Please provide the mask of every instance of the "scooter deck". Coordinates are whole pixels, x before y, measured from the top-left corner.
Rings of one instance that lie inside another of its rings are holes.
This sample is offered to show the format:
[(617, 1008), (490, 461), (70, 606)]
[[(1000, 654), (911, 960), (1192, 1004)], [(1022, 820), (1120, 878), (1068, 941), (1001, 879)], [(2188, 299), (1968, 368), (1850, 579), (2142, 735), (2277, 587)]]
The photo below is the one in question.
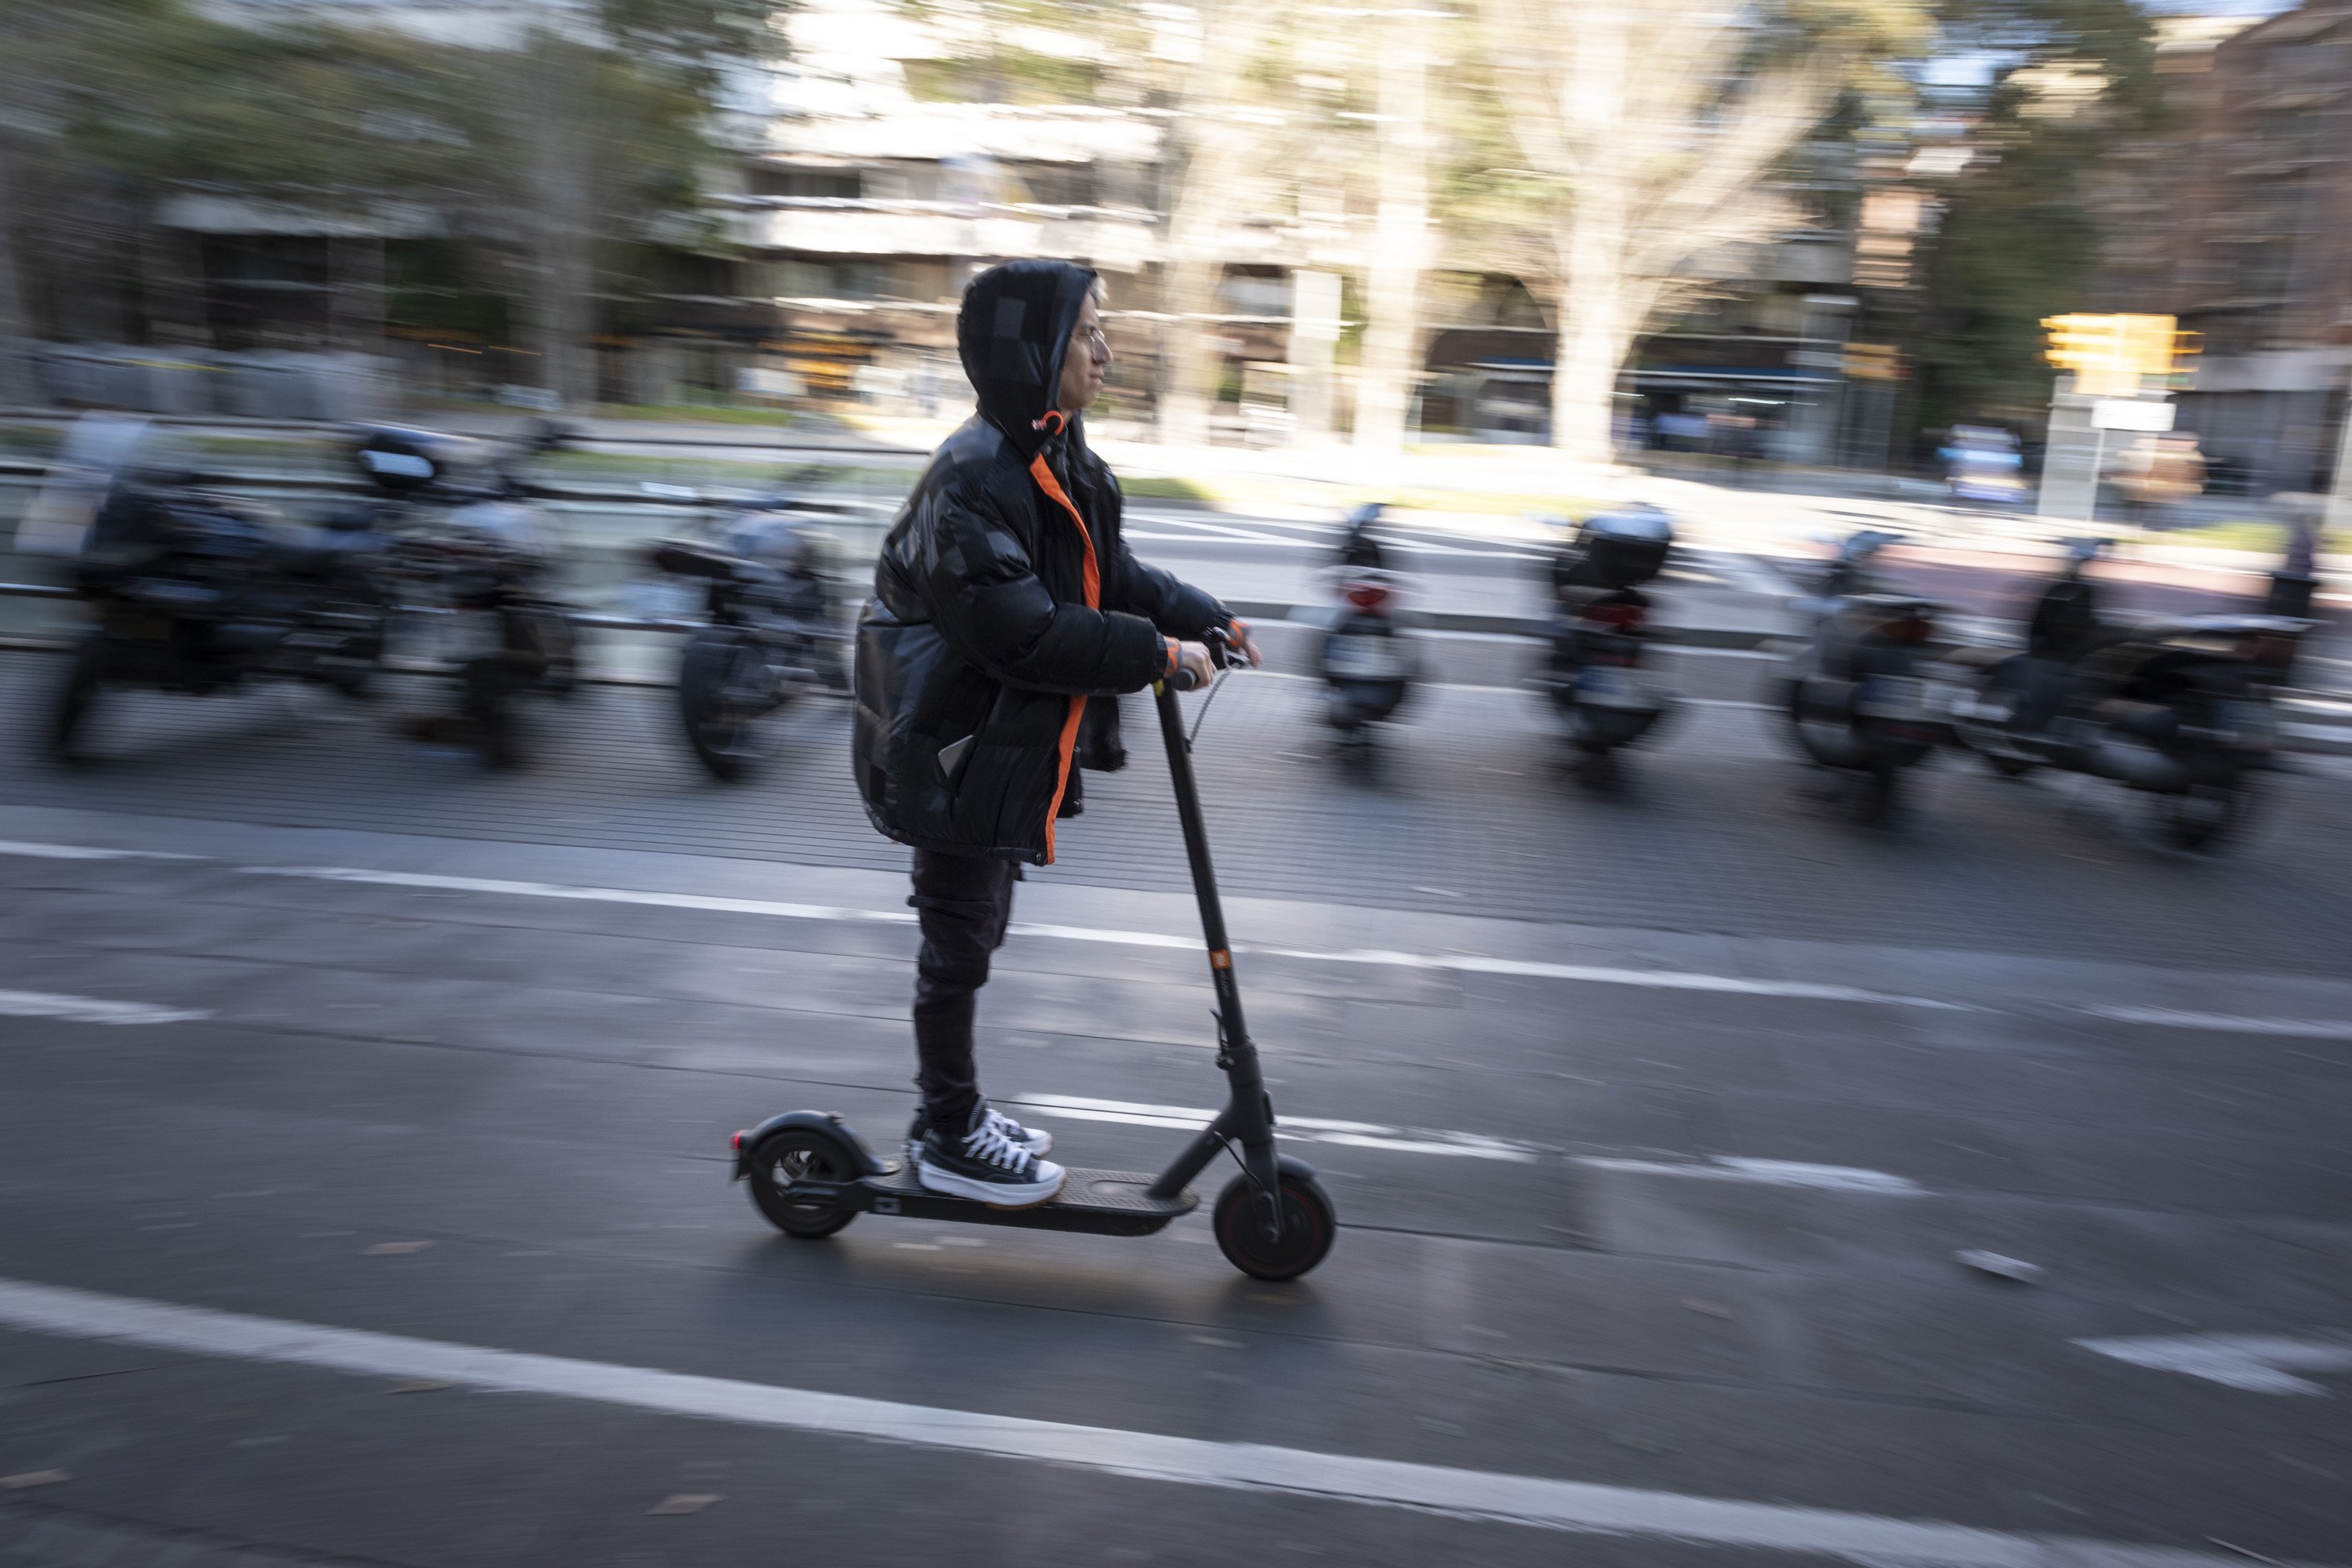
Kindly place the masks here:
[(1149, 1173), (1070, 1168), (1061, 1193), (1045, 1204), (1021, 1209), (997, 1208), (977, 1201), (923, 1189), (910, 1165), (901, 1163), (885, 1173), (866, 1176), (842, 1190), (850, 1205), (863, 1212), (955, 1222), (1119, 1236), (1148, 1236), (1198, 1207), (1199, 1196), (1188, 1188), (1171, 1200), (1150, 1197), (1148, 1191), (1158, 1178)]

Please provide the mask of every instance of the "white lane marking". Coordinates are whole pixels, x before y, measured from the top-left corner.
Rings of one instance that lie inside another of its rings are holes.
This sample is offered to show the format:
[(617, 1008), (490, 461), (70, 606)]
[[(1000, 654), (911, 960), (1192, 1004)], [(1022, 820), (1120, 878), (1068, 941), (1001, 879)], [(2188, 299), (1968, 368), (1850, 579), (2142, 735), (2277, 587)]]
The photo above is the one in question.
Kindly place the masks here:
[(2254, 1017), (2128, 1005), (2084, 1005), (2077, 1011), (2115, 1021), (2166, 1027), (2202, 1029), (2222, 1032), (2315, 1038), (2352, 1039), (2352, 1022)]
[(2242, 1561), (2162, 1545), (2021, 1533), (1823, 1509), (1734, 1500), (1001, 1415), (359, 1331), (0, 1279), (0, 1325), (26, 1331), (381, 1378), (436, 1382), (487, 1392), (535, 1394), (687, 1417), (1040, 1462), (1139, 1480), (1298, 1496), (1568, 1531), (1797, 1552), (1860, 1563), (1900, 1563), (1911, 1568), (2049, 1568), (2093, 1561), (2108, 1568), (2242, 1568)]
[(2292, 1372), (2352, 1372), (2352, 1338), (2309, 1339), (2271, 1334), (2202, 1333), (2199, 1334), (2074, 1340), (2073, 1343), (2096, 1353), (2144, 1367), (2179, 1373), (2246, 1391), (2264, 1394), (2327, 1396), (2327, 1389)]
[(1156, 533), (1150, 536), (1164, 540), (1181, 540), (1199, 542), (1211, 542), (1231, 540), (1296, 547), (1304, 542), (1300, 538), (1266, 532), (1263, 529), (1207, 522), (1196, 520), (1162, 516), (1152, 519), (1156, 526), (1181, 528), (1182, 532)]
[(1698, 564), (1713, 570), (1739, 590), (1773, 598), (1793, 597), (1796, 590), (1785, 574), (1766, 560), (1732, 552), (1696, 552)]
[(1517, 976), (1575, 982), (1786, 998), (1887, 1005), (1934, 1010), (1984, 1011), (1975, 1005), (1876, 992), (1845, 985), (1706, 974), (1683, 971), (1643, 970), (1506, 959), (1465, 954), (1420, 954), (1382, 950), (1314, 950), (1249, 946), (1236, 951), (1272, 956), (1397, 968)]
[(200, 859), (205, 857), (173, 853), (20, 841), (0, 841), (0, 856), (72, 860), (137, 859), (181, 860)]
[(150, 1005), (36, 992), (0, 991), (0, 1016), (56, 1018), (69, 1021), (118, 1026), (165, 1024), (201, 1020), (213, 1016), (206, 1010), (167, 1008)]
[(1715, 1156), (1706, 1161), (1660, 1161), (1580, 1155), (1576, 1162), (1590, 1168), (1619, 1172), (1906, 1196), (1928, 1196), (1928, 1190), (1906, 1177), (1870, 1169), (1746, 1157)]
[[(1276, 1115), (1279, 1133), (1296, 1141), (1531, 1163), (1541, 1156), (1536, 1146), (1482, 1134)], [(1204, 1108), (1177, 1107), (1049, 1094), (1026, 1094), (1014, 1097), (1013, 1102), (1069, 1119), (1198, 1131), (1213, 1120), (1217, 1112)]]
[[(1326, 950), (1234, 944), (1237, 952), (1304, 961), (1435, 972), (1496, 974), (1587, 983), (1798, 999), (1885, 1005), (1934, 1010), (1982, 1011), (1969, 1004), (1874, 992), (1846, 985), (1505, 959), (1466, 954), (1427, 954), (1382, 950)], [(245, 867), (245, 874), (408, 888), (671, 908), (793, 919), (914, 924), (913, 911), (870, 910), (725, 897), (326, 867)], [(1197, 939), (1173, 933), (1015, 922), (1009, 929), (1012, 934), (1136, 947), (1192, 949)]]
[(714, 896), (326, 867), (244, 867), (240, 873), (360, 884), (678, 909), (798, 920), (862, 921), (912, 925), (919, 918), (912, 910), (873, 910), (845, 907)]

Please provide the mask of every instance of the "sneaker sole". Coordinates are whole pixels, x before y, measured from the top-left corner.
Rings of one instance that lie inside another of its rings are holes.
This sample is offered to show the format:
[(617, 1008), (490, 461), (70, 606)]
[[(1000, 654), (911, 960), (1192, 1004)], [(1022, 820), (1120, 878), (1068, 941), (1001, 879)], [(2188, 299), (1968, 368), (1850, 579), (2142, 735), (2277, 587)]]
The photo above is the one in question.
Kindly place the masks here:
[(951, 1173), (935, 1172), (919, 1163), (916, 1168), (917, 1179), (927, 1192), (969, 1199), (996, 1209), (1016, 1210), (1040, 1206), (1056, 1198), (1066, 1183), (1066, 1175), (1041, 1192), (1036, 1187), (1018, 1188), (961, 1177)]

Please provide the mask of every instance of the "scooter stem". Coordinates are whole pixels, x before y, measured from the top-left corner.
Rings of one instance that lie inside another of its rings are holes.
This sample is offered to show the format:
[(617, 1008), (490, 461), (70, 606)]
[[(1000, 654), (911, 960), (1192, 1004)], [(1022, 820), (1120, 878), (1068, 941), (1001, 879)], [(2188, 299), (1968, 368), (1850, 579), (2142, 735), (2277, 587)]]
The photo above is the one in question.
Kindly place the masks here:
[(1279, 1205), (1271, 1199), (1278, 1190), (1278, 1164), (1273, 1132), (1273, 1115), (1256, 1053), (1246, 1029), (1187, 738), (1174, 689), (1162, 681), (1153, 690), (1212, 971), (1220, 1034), (1219, 1067), (1227, 1074), (1231, 1092), (1227, 1107), (1150, 1189), (1154, 1197), (1171, 1197), (1182, 1190), (1232, 1138), (1242, 1144), (1244, 1166), (1268, 1200), (1269, 1223), (1279, 1231)]

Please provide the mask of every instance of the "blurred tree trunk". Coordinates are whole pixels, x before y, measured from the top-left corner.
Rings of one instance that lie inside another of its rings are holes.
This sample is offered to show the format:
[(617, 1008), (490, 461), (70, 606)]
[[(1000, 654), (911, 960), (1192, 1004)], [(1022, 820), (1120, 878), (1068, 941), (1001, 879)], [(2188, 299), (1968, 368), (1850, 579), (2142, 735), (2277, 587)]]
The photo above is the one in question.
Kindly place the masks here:
[(1717, 0), (1482, 0), (1487, 53), (1510, 127), (1532, 172), (1546, 180), (1558, 335), (1552, 389), (1554, 447), (1571, 459), (1602, 466), (1613, 460), (1612, 431), (1615, 385), (1633, 343), (1660, 301), (1694, 273), (1701, 255), (1765, 242), (1789, 219), (1788, 203), (1768, 184), (1767, 174), (1822, 120), (1860, 63), (1915, 42), (1927, 14), (1924, 0), (1800, 12)]
[(1419, 290), (1428, 255), (1428, 112), (1425, 75), (1430, 13), (1417, 9), (1390, 10), (1375, 32), (1378, 58), (1378, 192), (1372, 258), (1367, 272), (1367, 325), (1361, 351), (1353, 442), (1360, 448), (1388, 453), (1402, 450), (1421, 365)]
[(548, 27), (537, 33), (530, 47), (524, 145), (529, 153), (527, 227), (530, 274), (525, 294), (531, 345), (540, 356), (540, 384), (571, 407), (593, 403), (595, 391), (590, 337), (594, 330), (595, 242), (592, 161), (595, 143), (596, 57), (593, 49)]
[(1245, 199), (1255, 137), (1234, 114), (1243, 104), (1245, 77), (1269, 26), (1270, 0), (1223, 0), (1204, 18), (1202, 55), (1189, 81), (1177, 127), (1185, 153), (1169, 221), (1168, 261), (1163, 276), (1162, 310), (1170, 318), (1163, 334), (1163, 390), (1157, 424), (1160, 441), (1177, 445), (1206, 444), (1221, 356), (1212, 340), (1220, 335), (1204, 317), (1216, 314), (1223, 265), (1223, 235), (1234, 208)]
[(0, 145), (0, 405), (21, 406), (34, 403), (36, 391), (26, 350), (31, 332), (16, 258), (16, 223), (19, 209), (15, 197), (11, 153)]

